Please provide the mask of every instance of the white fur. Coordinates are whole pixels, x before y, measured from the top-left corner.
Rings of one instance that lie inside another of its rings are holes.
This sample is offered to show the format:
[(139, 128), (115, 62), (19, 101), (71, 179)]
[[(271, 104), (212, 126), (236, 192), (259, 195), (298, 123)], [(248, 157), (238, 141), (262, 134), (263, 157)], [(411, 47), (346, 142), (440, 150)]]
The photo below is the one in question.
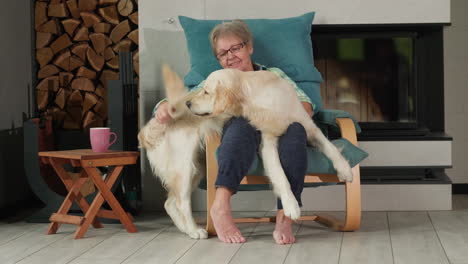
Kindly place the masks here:
[(352, 181), (352, 172), (348, 163), (334, 145), (329, 142), (309, 116), (298, 99), (294, 87), (290, 83), (271, 72), (265, 71), (244, 72), (232, 69), (224, 69), (212, 73), (207, 79), (204, 87), (190, 98), (190, 109), (194, 114), (216, 116), (220, 114), (226, 114), (232, 116), (242, 116), (246, 118), (258, 129), (262, 132), (262, 140), (261, 153), (266, 171), (271, 181), (275, 194), (282, 199), (285, 215), (293, 219), (298, 219), (300, 215), (300, 209), (293, 195), (279, 159), (277, 147), (277, 140), (286, 130), (291, 123), (297, 122), (303, 125), (306, 131), (309, 144), (315, 145), (332, 161), (340, 180), (345, 181)]

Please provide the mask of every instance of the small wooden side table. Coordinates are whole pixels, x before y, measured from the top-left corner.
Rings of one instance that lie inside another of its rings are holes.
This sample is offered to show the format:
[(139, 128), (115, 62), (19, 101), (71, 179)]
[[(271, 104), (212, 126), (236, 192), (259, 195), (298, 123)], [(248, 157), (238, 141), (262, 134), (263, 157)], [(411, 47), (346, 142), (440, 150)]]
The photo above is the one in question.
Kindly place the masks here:
[[(73, 224), (78, 225), (74, 238), (82, 238), (91, 224), (96, 228), (101, 228), (102, 224), (98, 221), (97, 217), (104, 218), (119, 219), (129, 233), (138, 232), (133, 223), (133, 219), (130, 214), (125, 212), (113, 194), (111, 189), (125, 165), (130, 165), (135, 164), (139, 156), (139, 152), (122, 151), (110, 151), (103, 153), (96, 153), (89, 149), (58, 151), (39, 152), (39, 156), (43, 162), (52, 166), (63, 182), (68, 191), (68, 193), (57, 213), (52, 214), (49, 220), (51, 223), (48, 230), (48, 234), (55, 234), (61, 223)], [(91, 205), (88, 204), (81, 192), (81, 186), (89, 179), (91, 179), (98, 191)], [(74, 180), (62, 166), (69, 163), (74, 167), (82, 167), (80, 177)], [(84, 216), (69, 215), (67, 214), (74, 201), (79, 205), (83, 212)], [(112, 167), (103, 181), (98, 167), (107, 166)], [(113, 210), (100, 209), (105, 200)]]

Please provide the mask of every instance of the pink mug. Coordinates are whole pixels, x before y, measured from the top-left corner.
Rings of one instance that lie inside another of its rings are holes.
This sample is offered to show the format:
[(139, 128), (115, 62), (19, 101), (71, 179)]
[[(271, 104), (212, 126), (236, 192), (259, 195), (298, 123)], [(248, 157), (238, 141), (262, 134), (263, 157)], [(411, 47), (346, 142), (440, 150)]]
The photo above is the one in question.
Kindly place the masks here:
[[(108, 148), (117, 141), (117, 136), (114, 132), (110, 132), (110, 128), (106, 127), (97, 127), (95, 128), (90, 128), (90, 137), (91, 145), (93, 152), (107, 152)], [(110, 141), (110, 136), (113, 134), (114, 138), (111, 143)]]

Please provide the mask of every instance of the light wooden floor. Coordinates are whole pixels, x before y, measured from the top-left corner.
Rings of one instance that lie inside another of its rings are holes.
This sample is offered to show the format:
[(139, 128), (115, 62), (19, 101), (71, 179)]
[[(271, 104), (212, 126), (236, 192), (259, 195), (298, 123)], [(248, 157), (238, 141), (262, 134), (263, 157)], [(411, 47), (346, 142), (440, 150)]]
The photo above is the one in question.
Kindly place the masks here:
[[(297, 243), (293, 245), (274, 245), (271, 234), (275, 224), (244, 224), (240, 226), (243, 234), (248, 236), (247, 243), (230, 245), (219, 242), (216, 238), (198, 241), (190, 239), (177, 231), (168, 217), (163, 214), (147, 214), (137, 218), (136, 223), (139, 233), (129, 234), (118, 224), (107, 224), (101, 229), (90, 228), (84, 239), (72, 240), (74, 226), (62, 225), (57, 235), (45, 235), (47, 224), (35, 224), (22, 222), (8, 223), (0, 223), (0, 263), (87, 263), (132, 263), (136, 264), (149, 263), (216, 263), (260, 263), (264, 264), (283, 263), (368, 263), (375, 264), (398, 263), (432, 264), (449, 263), (457, 264), (468, 263), (468, 195), (455, 195), (453, 203), (455, 209), (451, 211), (407, 212), (363, 212), (362, 228), (358, 231), (348, 233), (334, 232), (314, 222), (305, 222), (296, 224)], [(273, 212), (249, 212), (249, 215), (265, 215)], [(338, 217), (343, 213), (335, 212)]]

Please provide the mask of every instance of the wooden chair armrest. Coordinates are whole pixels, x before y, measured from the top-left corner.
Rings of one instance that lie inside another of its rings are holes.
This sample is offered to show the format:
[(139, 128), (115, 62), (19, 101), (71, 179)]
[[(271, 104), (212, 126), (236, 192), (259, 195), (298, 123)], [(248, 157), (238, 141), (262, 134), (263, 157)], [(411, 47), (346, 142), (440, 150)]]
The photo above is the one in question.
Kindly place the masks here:
[(346, 139), (352, 143), (356, 146), (358, 146), (356, 129), (353, 120), (350, 118), (337, 118), (336, 121), (337, 124), (340, 129), (340, 130), (342, 137)]
[(208, 134), (205, 136), (205, 144), (207, 153), (209, 152), (213, 152), (219, 147), (221, 139), (220, 135), (217, 133), (213, 132)]

